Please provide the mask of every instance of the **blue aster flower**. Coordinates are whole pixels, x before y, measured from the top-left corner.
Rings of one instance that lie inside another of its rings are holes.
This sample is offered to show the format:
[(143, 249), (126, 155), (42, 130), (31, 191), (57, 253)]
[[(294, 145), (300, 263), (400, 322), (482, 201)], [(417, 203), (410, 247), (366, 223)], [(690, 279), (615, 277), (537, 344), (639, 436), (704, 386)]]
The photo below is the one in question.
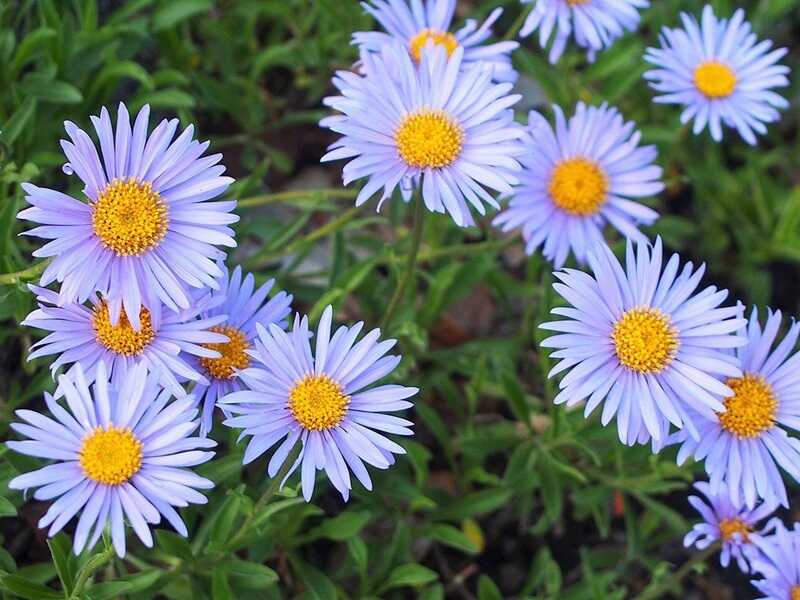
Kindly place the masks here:
[(689, 415), (689, 407), (711, 414), (723, 410), (722, 398), (733, 391), (716, 376), (740, 377), (742, 373), (725, 349), (743, 345), (745, 338), (732, 334), (744, 324), (739, 307), (720, 307), (728, 292), (711, 286), (695, 293), (705, 269), (688, 263), (679, 270), (679, 258), (676, 253), (662, 266), (662, 244), (659, 237), (654, 246), (641, 242), (635, 254), (632, 242), (627, 243), (625, 271), (608, 247), (602, 244), (587, 256), (593, 275), (569, 268), (554, 274), (561, 281), (553, 287), (570, 304), (551, 311), (567, 319), (542, 324), (541, 328), (559, 332), (541, 343), (541, 347), (558, 349), (549, 356), (560, 360), (548, 376), (566, 371), (554, 403), (572, 406), (586, 399), (585, 412), (587, 416), (603, 403), (601, 422), (605, 427), (615, 416), (620, 442), (631, 445), (644, 438), (643, 429), (655, 440), (662, 440), (671, 423), (698, 436), (698, 426)]
[(82, 180), (88, 203), (59, 192), (23, 183), (27, 201), (33, 206), (20, 212), (19, 217), (42, 225), (24, 233), (51, 241), (33, 253), (40, 257), (52, 257), (39, 282), (44, 287), (54, 281), (61, 281), (60, 304), (85, 301), (97, 290), (110, 303), (112, 315), (119, 315), (121, 305), (138, 331), (141, 305), (151, 310), (161, 302), (174, 311), (190, 307), (190, 289), (218, 285), (215, 278), (221, 275), (215, 261), (226, 256), (216, 245), (234, 247), (233, 231), (227, 226), (239, 218), (230, 212), (235, 206), (235, 201), (209, 201), (225, 192), (233, 179), (225, 177), (220, 154), (202, 157), (209, 143), (194, 141), (192, 124), (173, 140), (179, 120), (163, 120), (148, 137), (149, 106), (143, 107), (131, 128), (127, 107), (120, 103), (115, 129), (104, 107), (98, 117), (91, 118), (100, 140), (100, 155), (88, 134), (69, 121), (64, 124), (70, 140), (60, 142), (68, 160), (63, 169), (68, 174), (75, 173)]
[(531, 254), (542, 245), (545, 257), (561, 269), (571, 250), (580, 263), (584, 263), (588, 251), (599, 244), (604, 244), (603, 227), (609, 224), (636, 243), (647, 239), (637, 228), (638, 224), (653, 224), (659, 213), (631, 199), (657, 194), (665, 187), (660, 180), (663, 169), (653, 163), (658, 155), (655, 146), (639, 146), (640, 135), (633, 122), (626, 122), (616, 108), (607, 106), (589, 107), (579, 101), (574, 116), (567, 121), (560, 107), (554, 106), (556, 125), (552, 128), (541, 114), (532, 111), (529, 116), (529, 137), (526, 142), (526, 153), (519, 158), (523, 168), (508, 207), (494, 219), (494, 224), (507, 231), (521, 226), (527, 254)]
[(609, 47), (627, 31), (632, 31), (637, 28), (640, 20), (639, 10), (649, 7), (649, 0), (521, 0), (523, 4), (535, 3), (520, 32), (520, 37), (527, 37), (538, 29), (540, 47), (545, 49), (552, 35), (554, 40), (549, 53), (549, 61), (554, 65), (563, 53), (572, 34), (578, 46), (587, 50), (589, 60), (593, 61), (597, 52)]
[(774, 519), (773, 528), (775, 533), (754, 540), (754, 546), (759, 550), (751, 559), (752, 571), (763, 578), (750, 581), (764, 596), (760, 596), (755, 600), (800, 600), (800, 524), (794, 523), (793, 529), (788, 529), (781, 523)]
[(697, 482), (694, 487), (704, 496), (689, 496), (689, 502), (705, 520), (701, 523), (695, 524), (684, 539), (684, 547), (694, 546), (701, 551), (717, 541), (722, 543), (720, 562), (723, 567), (729, 567), (731, 556), (735, 559), (740, 570), (746, 573), (750, 570), (747, 548), (752, 545), (755, 537), (760, 534), (759, 523), (771, 515), (776, 507), (768, 503), (763, 503), (752, 509), (748, 509), (738, 502), (733, 501), (726, 493), (714, 493), (707, 482)]
[(747, 344), (735, 352), (743, 374), (729, 377), (725, 383), (731, 390), (724, 398), (724, 406), (696, 421), (700, 436), (695, 440), (679, 433), (674, 436), (682, 444), (678, 454), (679, 465), (691, 456), (696, 460), (704, 460), (713, 493), (727, 493), (733, 502), (743, 502), (751, 509), (759, 497), (769, 503), (789, 506), (785, 487), (778, 466), (800, 483), (800, 440), (789, 435), (788, 430), (800, 430), (800, 353), (791, 354), (800, 333), (800, 324), (792, 323), (786, 335), (773, 349), (782, 320), (781, 311), (769, 312), (763, 330), (759, 322), (757, 309), (753, 308), (746, 330)]
[(227, 342), (206, 344), (207, 348), (217, 352), (217, 358), (207, 356), (187, 357), (205, 377), (195, 385), (192, 391), (198, 403), (202, 404), (201, 435), (207, 435), (213, 424), (213, 411), (218, 398), (244, 388), (237, 375), (239, 370), (250, 367), (251, 359), (247, 351), (252, 348), (253, 341), (257, 334), (256, 324), (266, 327), (273, 323), (284, 329), (287, 324), (286, 318), (289, 314), (292, 296), (281, 290), (271, 298), (267, 298), (275, 283), (274, 279), (269, 280), (256, 290), (254, 276), (248, 273), (243, 279), (241, 266), (237, 266), (231, 276), (225, 265), (220, 265), (223, 271), (219, 290), (211, 293), (213, 300), (209, 309), (202, 311), (201, 316), (204, 320), (214, 320), (216, 324), (210, 330), (227, 337)]
[(119, 557), (126, 555), (125, 520), (129, 523), (141, 541), (148, 547), (153, 546), (149, 524), (158, 524), (163, 516), (182, 536), (187, 536), (187, 529), (175, 508), (208, 501), (197, 489), (212, 489), (213, 483), (186, 468), (207, 462), (215, 453), (204, 450), (215, 445), (214, 440), (189, 436), (198, 426), (192, 397), (188, 397), (169, 402), (171, 395), (168, 389), (161, 388), (155, 375), (148, 376), (144, 363), (133, 367), (119, 387), (110, 386), (104, 363), (99, 364), (94, 385), (91, 389), (80, 366), (76, 368), (73, 379), (63, 375), (58, 378), (68, 408), (62, 406), (46, 393), (44, 399), (53, 418), (28, 410), (17, 410), (16, 415), (27, 423), (12, 423), (11, 427), (28, 440), (5, 442), (9, 448), (22, 454), (52, 460), (52, 464), (12, 479), (8, 487), (21, 490), (38, 488), (33, 495), (36, 500), (55, 500), (38, 524), (42, 528), (49, 527), (48, 535), (52, 537), (80, 512), (73, 540), (74, 554), (94, 546), (108, 524), (113, 544)]
[(487, 188), (506, 194), (517, 181), (513, 173), (521, 168), (516, 158), (522, 151), (520, 140), (525, 131), (514, 122), (511, 107), (520, 99), (520, 95), (509, 95), (511, 83), (493, 84), (489, 71), (477, 65), (461, 70), (465, 49), (457, 48), (448, 59), (447, 51), (439, 45), (424, 52), (418, 69), (406, 49), (398, 45), (386, 44), (381, 52), (364, 56), (365, 76), (339, 71), (333, 82), (343, 95), (326, 99), (326, 104), (343, 114), (322, 119), (321, 124), (344, 136), (332, 145), (322, 161), (351, 159), (342, 170), (345, 185), (362, 178), (368, 179), (355, 200), (358, 207), (382, 189), (379, 207), (399, 185), (407, 202), (412, 188), (421, 188), (421, 197), (430, 212), (449, 213), (458, 226), (474, 224), (468, 205), (485, 215), (484, 203), (499, 208)]
[(777, 121), (780, 115), (778, 110), (789, 106), (788, 101), (772, 90), (789, 84), (788, 78), (789, 68), (775, 63), (788, 52), (785, 48), (771, 50), (773, 43), (769, 40), (758, 42), (742, 9), (736, 10), (730, 20), (716, 18), (710, 5), (705, 5), (700, 23), (692, 16), (681, 13), (683, 29), (662, 29), (661, 48), (649, 48), (644, 58), (657, 68), (644, 74), (653, 89), (662, 94), (655, 98), (655, 102), (681, 105), (685, 107), (681, 115), (682, 124), (694, 120), (693, 131), (697, 135), (708, 126), (714, 141), (720, 141), (723, 136), (722, 124), (735, 128), (746, 142), (752, 145), (756, 144), (756, 134), (766, 134), (766, 124)]
[(364, 322), (350, 326), (340, 326), (331, 337), (332, 308), (328, 306), (323, 313), (316, 336), (316, 352), (312, 354), (307, 317), (296, 316), (292, 331), (287, 333), (273, 323), (266, 328), (256, 323), (259, 335), (250, 354), (260, 364), (240, 371), (240, 378), (247, 389), (231, 393), (220, 399), (220, 406), (234, 415), (223, 422), (228, 426), (242, 429), (241, 436), (252, 436), (245, 451), (244, 464), (249, 463), (280, 442), (269, 461), (267, 475), (275, 477), (295, 444), (300, 443), (303, 448), (285, 478), (300, 466), (302, 491), (305, 500), (310, 500), (314, 488), (316, 470), (321, 469), (346, 501), (352, 487), (350, 471), (368, 491), (373, 487), (365, 463), (384, 470), (394, 463), (393, 454), (404, 454), (403, 448), (379, 432), (411, 436), (410, 421), (385, 413), (407, 409), (413, 405), (407, 400), (418, 392), (417, 388), (391, 384), (369, 387), (392, 372), (400, 361), (400, 356), (385, 355), (397, 342), (392, 339), (379, 342), (380, 330), (375, 328), (356, 343)]
[(498, 81), (516, 81), (517, 74), (512, 65), (510, 54), (520, 45), (516, 42), (505, 41), (485, 45), (486, 40), (492, 35), (491, 27), (503, 13), (502, 7), (494, 9), (480, 27), (475, 19), (468, 19), (463, 27), (454, 33), (450, 33), (457, 0), (386, 0), (371, 0), (361, 3), (365, 11), (372, 15), (387, 32), (355, 32), (352, 41), (368, 52), (380, 51), (383, 46), (394, 41), (404, 45), (414, 60), (419, 63), (424, 49), (428, 43), (443, 46), (450, 55), (459, 47), (465, 48), (462, 64), (465, 68), (476, 63), (492, 67), (494, 79)]
[(134, 329), (124, 309), (119, 316), (112, 316), (109, 303), (95, 294), (91, 295), (89, 304), (70, 303), (59, 306), (59, 295), (53, 291), (35, 286), (29, 286), (37, 295), (39, 307), (27, 316), (22, 324), (52, 332), (32, 346), (28, 361), (44, 356), (59, 355), (51, 364), (52, 373), (63, 365), (73, 364), (69, 373), (78, 367), (82, 368), (89, 384), (93, 383), (99, 364), (104, 364), (114, 385), (120, 385), (134, 366), (142, 362), (152, 371), (158, 371), (161, 382), (178, 397), (187, 394), (179, 381), (207, 382), (202, 372), (191, 365), (186, 359), (187, 354), (213, 361), (222, 355), (207, 345), (226, 343), (229, 337), (212, 329), (226, 320), (226, 315), (210, 315), (201, 319), (195, 318), (207, 303), (176, 313), (162, 311), (160, 305), (155, 305), (153, 310), (142, 307), (139, 314), (140, 329)]

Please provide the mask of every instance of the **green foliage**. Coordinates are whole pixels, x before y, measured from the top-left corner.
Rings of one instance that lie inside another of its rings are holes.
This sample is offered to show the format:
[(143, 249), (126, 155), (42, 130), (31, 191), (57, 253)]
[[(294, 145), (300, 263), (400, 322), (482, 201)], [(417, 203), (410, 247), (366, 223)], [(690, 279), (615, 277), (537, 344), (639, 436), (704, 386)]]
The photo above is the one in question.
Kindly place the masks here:
[[(292, 482), (266, 505), (257, 503), (267, 486), (263, 459), (243, 469), (235, 434), (217, 427), (218, 456), (198, 471), (216, 482), (208, 505), (182, 510), (191, 534), (187, 540), (166, 528), (157, 532), (152, 550), (129, 536), (129, 555), (119, 561), (105, 544), (76, 558), (65, 533), (47, 541), (34, 527), (45, 506), (8, 490), (7, 481), (39, 463), (0, 447), (0, 589), (5, 598), (184, 599), (468, 597), (472, 598), (609, 599), (630, 597), (667, 579), (675, 564), (686, 560), (680, 541), (693, 518), (684, 499), (697, 467), (677, 468), (672, 452), (653, 457), (647, 448), (620, 448), (615, 431), (551, 403), (555, 384), (546, 378), (551, 363), (538, 348), (541, 324), (555, 303), (549, 266), (539, 257), (523, 257), (518, 239), (500, 239), (485, 218), (480, 227), (460, 231), (445, 216), (428, 217), (416, 277), (390, 325), (405, 359), (392, 378), (422, 389), (413, 416), (417, 437), (401, 441), (408, 453), (391, 470), (375, 473), (373, 493), (357, 486), (348, 505), (322, 483), (311, 505), (298, 498)], [(22, 406), (41, 408), (41, 393), (54, 387), (46, 360), (24, 360), (38, 333), (18, 325), (34, 304), (25, 284), (36, 279), (45, 265), (30, 258), (36, 242), (18, 237), (23, 181), (81, 193), (60, 171), (64, 119), (89, 127), (88, 116), (123, 99), (134, 110), (148, 102), (159, 116), (177, 115), (184, 125), (194, 122), (237, 179), (231, 193), (240, 201), (236, 260), (262, 280), (273, 276), (296, 297), (296, 308), (318, 319), (325, 305), (333, 302), (340, 320), (380, 321), (411, 242), (407, 208), (396, 198), (381, 209), (351, 207), (356, 190), (341, 188), (339, 166), (320, 167), (317, 161), (333, 138), (316, 127), (334, 70), (348, 67), (358, 58), (349, 35), (374, 27), (355, 0), (15, 0), (0, 3), (0, 432), (8, 439), (12, 412)], [(527, 97), (520, 110), (607, 100), (641, 125), (646, 143), (657, 143), (668, 189), (651, 203), (663, 216), (648, 233), (662, 235), (668, 246), (708, 265), (708, 278), (743, 300), (798, 312), (795, 278), (800, 270), (800, 150), (797, 77), (786, 94), (794, 105), (757, 148), (749, 148), (729, 130), (722, 145), (679, 124), (677, 108), (655, 105), (644, 81), (642, 55), (663, 24), (676, 25), (679, 10), (699, 10), (690, 0), (662, 0), (645, 12), (642, 30), (621, 39), (592, 65), (574, 50), (553, 67), (530, 38), (514, 56)], [(793, 49), (787, 60), (796, 72), (800, 0), (741, 1), (759, 34)], [(499, 4), (508, 8), (496, 31), (503, 35), (523, 10), (516, 0), (462, 0), (462, 15), (483, 15)], [(87, 573), (87, 563), (108, 552), (103, 564)], [(721, 0), (714, 7), (729, 11), (733, 3)]]

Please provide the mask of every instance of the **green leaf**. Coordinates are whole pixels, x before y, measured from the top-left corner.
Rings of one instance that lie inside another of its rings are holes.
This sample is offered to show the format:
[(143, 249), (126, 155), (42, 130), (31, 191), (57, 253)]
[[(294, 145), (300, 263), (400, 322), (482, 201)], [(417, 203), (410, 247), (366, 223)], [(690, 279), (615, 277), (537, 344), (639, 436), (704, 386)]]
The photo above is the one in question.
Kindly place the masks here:
[(502, 600), (502, 595), (500, 591), (493, 581), (487, 575), (480, 575), (478, 582), (478, 600)]
[(165, 530), (156, 530), (156, 540), (159, 547), (167, 553), (180, 559), (190, 561), (193, 557), (192, 549), (187, 539), (180, 535), (174, 532)]
[(240, 486), (239, 492), (231, 492), (216, 516), (210, 537), (211, 543), (220, 546), (224, 544), (230, 539), (234, 525), (242, 507), (242, 498), (240, 494), (244, 486)]
[(0, 496), (0, 517), (12, 517), (17, 515), (17, 511), (15, 507), (6, 497)]
[(368, 563), (368, 548), (364, 541), (359, 537), (353, 537), (347, 540), (347, 544), (348, 552), (354, 563), (361, 573), (365, 573)]
[(393, 569), (383, 587), (384, 590), (407, 586), (416, 587), (428, 584), (438, 579), (438, 574), (434, 571), (422, 565), (415, 563), (408, 563), (397, 567)]
[(464, 532), (451, 525), (445, 524), (435, 524), (430, 531), (430, 537), (435, 540), (441, 543), (469, 554), (475, 554), (479, 552), (479, 549), (473, 542)]
[(438, 510), (436, 516), (441, 519), (452, 520), (459, 520), (491, 512), (507, 504), (511, 496), (511, 490), (499, 487), (492, 489), (488, 489), (468, 494), (459, 499), (454, 501)]
[(0, 577), (0, 588), (27, 600), (63, 600), (64, 596), (48, 587), (43, 585), (26, 579), (17, 575), (4, 575)]
[(47, 541), (50, 550), (56, 570), (63, 587), (66, 592), (71, 593), (74, 587), (75, 579), (78, 568), (77, 560), (71, 550), (71, 544), (67, 535), (62, 533)]
[(337, 596), (336, 588), (333, 582), (321, 571), (299, 559), (293, 557), (292, 561), (293, 569), (298, 577), (303, 583), (307, 589), (308, 596), (316, 600), (335, 600)]
[(186, 92), (173, 88), (168, 88), (156, 91), (143, 93), (136, 96), (135, 101), (136, 105), (141, 106), (145, 104), (149, 104), (155, 108), (170, 108), (168, 109), (192, 108), (196, 105), (194, 97)]
[(29, 98), (14, 112), (2, 128), (2, 134), (7, 144), (11, 145), (19, 136), (35, 113), (37, 102), (35, 98)]
[(131, 582), (125, 581), (113, 581), (109, 582), (105, 582), (93, 585), (88, 592), (89, 597), (93, 600), (111, 600), (124, 594), (133, 592), (136, 588)]
[(14, 55), (13, 62), (10, 67), (10, 74), (11, 78), (16, 78), (21, 73), (24, 66), (33, 58), (40, 48), (44, 47), (47, 43), (57, 35), (55, 30), (47, 27), (41, 27), (28, 34), (19, 45)]
[(221, 564), (221, 568), (225, 570), (236, 586), (248, 589), (259, 590), (263, 590), (276, 584), (280, 580), (276, 572), (267, 566), (260, 564), (237, 559), (230, 559)]
[(213, 6), (212, 0), (166, 0), (160, 8), (156, 10), (153, 19), (153, 27), (155, 31), (159, 31), (170, 28), (198, 13), (210, 10)]
[(370, 513), (365, 511), (346, 511), (335, 517), (324, 520), (319, 526), (310, 532), (310, 537), (324, 537), (332, 540), (343, 541), (356, 536), (369, 521), (371, 517)]
[(34, 74), (26, 77), (20, 85), (23, 96), (28, 96), (39, 99), (43, 102), (58, 104), (77, 104), (83, 101), (83, 97), (80, 91), (73, 85), (63, 81), (55, 80), (39, 74)]
[(233, 595), (228, 581), (226, 572), (221, 569), (214, 569), (212, 573), (212, 579), (211, 594), (212, 600), (233, 600)]

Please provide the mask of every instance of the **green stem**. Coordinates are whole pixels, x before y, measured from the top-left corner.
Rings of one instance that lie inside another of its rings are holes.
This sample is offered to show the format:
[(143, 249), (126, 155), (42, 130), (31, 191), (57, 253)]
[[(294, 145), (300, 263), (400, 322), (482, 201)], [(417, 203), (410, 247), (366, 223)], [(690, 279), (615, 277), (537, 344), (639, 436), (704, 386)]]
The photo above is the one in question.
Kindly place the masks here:
[(280, 469), (270, 483), (265, 491), (255, 504), (251, 513), (242, 524), (238, 531), (225, 546), (226, 551), (235, 549), (249, 534), (262, 509), (264, 508), (280, 488), (281, 483), (300, 454), (302, 447), (302, 442), (297, 442), (288, 455)]
[(25, 269), (16, 272), (0, 274), (0, 285), (12, 285), (22, 281), (30, 280), (35, 278), (43, 272), (49, 263), (49, 259), (45, 259)]
[(91, 557), (81, 569), (76, 578), (76, 582), (71, 594), (67, 595), (67, 600), (77, 600), (81, 598), (81, 594), (88, 580), (94, 572), (110, 560), (114, 553), (114, 546), (108, 545), (102, 552)]
[(532, 9), (532, 7), (525, 7), (520, 13), (516, 19), (501, 40), (506, 41), (511, 40), (515, 38), (522, 27), (528, 15)]
[(240, 200), (237, 204), (237, 208), (247, 208), (279, 202), (286, 202), (309, 199), (317, 200), (331, 198), (355, 198), (359, 190), (343, 189), (310, 189), (308, 190), (292, 190), (255, 196)]
[(649, 600), (663, 597), (666, 592), (681, 583), (684, 578), (694, 569), (696, 565), (703, 563), (720, 549), (719, 543), (715, 543), (702, 551), (695, 554), (680, 567), (680, 568), (654, 587), (647, 589), (637, 597), (637, 600)]
[(390, 323), (394, 313), (402, 298), (409, 283), (413, 278), (414, 272), (418, 257), (421, 243), (424, 226), (424, 218), (426, 209), (421, 197), (417, 196), (414, 200), (415, 202), (414, 219), (411, 244), (407, 257), (405, 268), (399, 280), (394, 293), (380, 322), (379, 328), (384, 331)]

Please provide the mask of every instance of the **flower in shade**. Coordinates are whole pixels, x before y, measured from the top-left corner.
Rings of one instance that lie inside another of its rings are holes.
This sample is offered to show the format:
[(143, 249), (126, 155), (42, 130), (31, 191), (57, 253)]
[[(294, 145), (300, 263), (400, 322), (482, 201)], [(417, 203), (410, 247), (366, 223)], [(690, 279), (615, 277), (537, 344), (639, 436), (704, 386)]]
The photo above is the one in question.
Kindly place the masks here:
[(378, 432), (412, 436), (410, 421), (385, 413), (407, 409), (413, 405), (407, 399), (416, 394), (417, 388), (390, 384), (368, 387), (392, 372), (400, 361), (400, 356), (385, 355), (396, 343), (394, 339), (379, 342), (380, 330), (374, 329), (355, 342), (364, 324), (360, 322), (351, 327), (340, 326), (331, 337), (332, 308), (328, 306), (323, 313), (316, 336), (316, 353), (312, 352), (307, 318), (297, 315), (291, 332), (285, 332), (273, 323), (266, 328), (257, 323), (258, 334), (251, 355), (261, 365), (248, 368), (239, 373), (247, 389), (231, 393), (220, 399), (219, 405), (234, 415), (223, 422), (229, 426), (243, 429), (241, 436), (252, 436), (244, 453), (244, 464), (250, 462), (280, 442), (268, 463), (268, 476), (275, 477), (295, 444), (301, 444), (300, 454), (287, 473), (286, 478), (300, 466), (302, 492), (307, 501), (312, 497), (316, 470), (323, 469), (332, 483), (347, 501), (351, 487), (350, 470), (366, 489), (372, 490), (372, 483), (364, 463), (383, 469), (394, 463), (393, 454), (403, 454), (405, 449)]
[(112, 317), (109, 303), (93, 294), (89, 305), (73, 303), (58, 306), (58, 294), (48, 289), (29, 286), (37, 295), (39, 307), (27, 316), (22, 324), (52, 332), (32, 346), (28, 361), (43, 356), (59, 355), (51, 364), (51, 371), (55, 372), (60, 366), (75, 363), (71, 369), (82, 368), (88, 383), (94, 382), (99, 365), (103, 363), (114, 385), (119, 385), (135, 365), (143, 361), (151, 371), (158, 371), (162, 383), (178, 396), (186, 395), (179, 381), (187, 380), (207, 382), (202, 373), (186, 361), (182, 353), (212, 360), (221, 356), (211, 345), (224, 343), (229, 339), (213, 328), (226, 320), (226, 315), (209, 315), (201, 319), (196, 318), (201, 309), (207, 302), (177, 313), (163, 312), (158, 304), (151, 310), (141, 306), (139, 314), (140, 329), (134, 329), (124, 309), (118, 317)]
[(784, 48), (770, 50), (773, 43), (769, 40), (758, 42), (742, 9), (736, 10), (730, 20), (716, 18), (710, 5), (705, 5), (700, 23), (693, 17), (682, 12), (683, 29), (662, 29), (661, 48), (649, 48), (644, 58), (657, 68), (644, 73), (652, 88), (661, 94), (655, 98), (655, 102), (681, 105), (685, 107), (681, 115), (682, 124), (694, 120), (693, 132), (697, 135), (708, 125), (712, 138), (718, 142), (723, 138), (722, 125), (736, 128), (742, 138), (750, 144), (756, 144), (756, 134), (766, 133), (766, 124), (779, 120), (779, 110), (789, 106), (789, 102), (772, 89), (789, 85), (788, 77), (789, 67), (776, 64), (788, 51)]
[(555, 29), (554, 40), (549, 53), (550, 63), (556, 63), (564, 51), (569, 38), (573, 35), (578, 46), (587, 49), (589, 61), (593, 61), (597, 52), (609, 47), (627, 31), (632, 31), (637, 27), (640, 20), (639, 10), (649, 7), (649, 0), (522, 0), (523, 4), (535, 4), (520, 32), (520, 37), (526, 37), (539, 29), (539, 45), (545, 49)]
[(758, 552), (752, 554), (750, 560), (753, 573), (760, 575), (762, 579), (750, 581), (763, 595), (756, 600), (800, 600), (800, 524), (794, 523), (793, 529), (788, 529), (775, 518), (770, 525), (773, 530), (772, 535), (760, 536), (753, 540), (753, 545), (757, 548)]
[(237, 375), (239, 370), (249, 367), (252, 359), (248, 353), (257, 334), (256, 324), (266, 327), (273, 323), (282, 328), (286, 328), (292, 297), (282, 290), (267, 300), (276, 280), (270, 279), (256, 290), (253, 275), (248, 273), (243, 279), (241, 267), (237, 266), (231, 276), (225, 266), (221, 265), (223, 272), (219, 291), (212, 292), (212, 298), (218, 298), (222, 302), (213, 302), (210, 309), (203, 311), (200, 315), (205, 319), (214, 319), (217, 324), (210, 329), (228, 337), (228, 342), (206, 344), (207, 348), (214, 350), (220, 355), (216, 358), (201, 355), (195, 359), (197, 369), (205, 375), (206, 379), (197, 383), (192, 391), (198, 403), (202, 404), (201, 435), (205, 435), (211, 430), (213, 423), (213, 410), (218, 398), (234, 391), (242, 389), (242, 385)]
[[(321, 160), (351, 159), (343, 169), (344, 184), (363, 178), (368, 178), (355, 200), (359, 206), (382, 189), (380, 205), (400, 185), (404, 192), (420, 186), (422, 200), (430, 211), (450, 214), (457, 225), (464, 226), (474, 223), (468, 205), (485, 214), (484, 202), (496, 208), (498, 204), (486, 188), (507, 194), (517, 181), (512, 172), (521, 168), (515, 157), (521, 153), (523, 129), (514, 122), (511, 107), (520, 99), (520, 95), (508, 95), (511, 83), (493, 84), (489, 71), (477, 65), (461, 71), (464, 49), (456, 48), (449, 60), (445, 48), (436, 46), (423, 53), (420, 68), (416, 68), (409, 53), (398, 45), (386, 44), (380, 53), (367, 53), (364, 57), (365, 76), (340, 71), (333, 80), (342, 95), (325, 99), (327, 104), (343, 114), (322, 119), (321, 125), (343, 135)], [(411, 194), (403, 193), (407, 202)]]
[(41, 224), (25, 234), (52, 240), (33, 254), (53, 258), (40, 279), (43, 287), (56, 280), (61, 282), (60, 304), (85, 301), (96, 290), (110, 303), (112, 316), (118, 316), (122, 305), (136, 330), (140, 329), (139, 314), (142, 305), (150, 309), (161, 302), (174, 311), (191, 306), (189, 288), (215, 287), (220, 273), (215, 261), (226, 256), (215, 245), (236, 246), (229, 225), (239, 218), (230, 212), (235, 206), (235, 201), (208, 201), (222, 194), (233, 180), (222, 175), (221, 154), (200, 157), (209, 145), (193, 140), (192, 124), (173, 140), (179, 120), (163, 120), (148, 137), (149, 106), (145, 106), (137, 115), (132, 129), (126, 107), (120, 103), (115, 129), (105, 108), (92, 121), (99, 137), (100, 155), (89, 135), (69, 121), (64, 124), (70, 140), (60, 142), (69, 162), (63, 167), (67, 174), (75, 173), (83, 182), (87, 203), (56, 191), (23, 183), (27, 201), (33, 206), (20, 212), (18, 217)]
[(707, 482), (697, 482), (694, 487), (706, 498), (698, 496), (689, 496), (689, 502), (702, 516), (704, 522), (694, 525), (684, 539), (684, 547), (694, 546), (701, 551), (717, 541), (722, 545), (720, 560), (722, 567), (728, 567), (732, 556), (736, 561), (741, 571), (749, 572), (747, 547), (752, 544), (755, 536), (759, 534), (758, 523), (768, 517), (776, 507), (765, 502), (753, 509), (748, 509), (741, 504), (734, 501), (725, 493), (714, 493)]
[(722, 398), (734, 391), (716, 376), (739, 377), (742, 373), (725, 349), (745, 344), (745, 338), (731, 334), (743, 325), (739, 307), (719, 307), (728, 294), (712, 285), (695, 294), (705, 266), (695, 270), (690, 262), (679, 269), (679, 258), (676, 253), (662, 266), (662, 242), (658, 237), (654, 246), (641, 242), (635, 254), (633, 243), (627, 242), (625, 271), (607, 245), (600, 245), (587, 257), (594, 276), (569, 268), (554, 274), (561, 281), (553, 286), (570, 305), (554, 308), (552, 312), (567, 319), (541, 324), (542, 328), (558, 332), (541, 343), (542, 347), (557, 349), (550, 356), (559, 360), (548, 376), (567, 371), (554, 402), (570, 406), (586, 399), (585, 412), (587, 416), (603, 403), (601, 422), (605, 427), (615, 416), (620, 442), (631, 445), (641, 438), (644, 428), (653, 439), (661, 440), (670, 424), (698, 435), (697, 425), (689, 415), (689, 406), (709, 414), (723, 410)]
[(372, 0), (362, 3), (363, 9), (373, 16), (387, 32), (355, 32), (352, 41), (366, 51), (379, 51), (386, 44), (395, 41), (405, 46), (415, 62), (420, 63), (422, 52), (429, 43), (444, 47), (450, 55), (459, 47), (464, 47), (463, 67), (478, 63), (492, 67), (494, 78), (499, 81), (516, 81), (517, 74), (512, 65), (510, 55), (518, 46), (518, 42), (506, 41), (490, 44), (483, 44), (491, 35), (491, 26), (502, 16), (503, 8), (495, 8), (480, 28), (474, 19), (469, 19), (461, 29), (454, 33), (450, 31), (456, 7), (456, 0), (411, 0), (411, 7), (408, 0)]
[(753, 308), (746, 331), (747, 344), (736, 351), (742, 372), (739, 376), (730, 376), (725, 383), (732, 390), (724, 396), (724, 406), (705, 418), (696, 421), (700, 436), (695, 440), (679, 433), (674, 436), (682, 445), (678, 453), (678, 462), (682, 463), (690, 456), (704, 461), (713, 493), (728, 493), (733, 503), (744, 501), (749, 508), (755, 507), (757, 498), (763, 498), (767, 503), (789, 505), (785, 487), (778, 466), (800, 483), (800, 440), (789, 435), (787, 431), (800, 429), (800, 353), (791, 354), (800, 333), (800, 324), (792, 323), (786, 335), (773, 349), (782, 320), (780, 311), (769, 312), (763, 330), (759, 322), (757, 310)]
[(653, 163), (658, 153), (654, 146), (638, 146), (640, 135), (633, 122), (625, 122), (616, 108), (606, 106), (588, 107), (580, 101), (573, 117), (567, 121), (561, 109), (555, 105), (556, 126), (552, 128), (540, 113), (530, 112), (530, 137), (526, 144), (526, 153), (519, 159), (523, 166), (509, 206), (495, 218), (494, 223), (506, 231), (521, 226), (527, 254), (531, 254), (541, 245), (544, 255), (561, 269), (571, 249), (580, 263), (584, 263), (588, 250), (604, 242), (603, 227), (609, 223), (624, 235), (636, 241), (644, 241), (646, 237), (637, 230), (637, 224), (651, 224), (659, 217), (655, 211), (630, 199), (656, 194), (664, 188), (660, 180), (662, 169)]
[(214, 483), (185, 468), (207, 462), (215, 452), (202, 450), (216, 445), (213, 440), (189, 436), (198, 426), (192, 397), (170, 401), (170, 391), (160, 387), (154, 375), (149, 376), (143, 363), (133, 367), (119, 387), (109, 386), (105, 365), (100, 363), (95, 383), (90, 390), (80, 366), (76, 369), (73, 379), (63, 375), (58, 378), (68, 410), (45, 392), (45, 401), (53, 418), (28, 410), (17, 410), (16, 415), (27, 423), (11, 423), (12, 428), (29, 440), (5, 442), (9, 448), (19, 453), (55, 461), (47, 466), (12, 479), (8, 487), (23, 490), (37, 488), (33, 497), (38, 500), (55, 500), (38, 524), (42, 528), (49, 527), (48, 535), (53, 536), (80, 512), (73, 540), (74, 553), (79, 554), (85, 547), (92, 548), (108, 524), (117, 554), (123, 558), (126, 549), (124, 519), (128, 522), (145, 545), (152, 546), (152, 537), (148, 524), (158, 524), (162, 516), (184, 537), (188, 530), (174, 507), (205, 503), (208, 499), (196, 489), (211, 489)]

